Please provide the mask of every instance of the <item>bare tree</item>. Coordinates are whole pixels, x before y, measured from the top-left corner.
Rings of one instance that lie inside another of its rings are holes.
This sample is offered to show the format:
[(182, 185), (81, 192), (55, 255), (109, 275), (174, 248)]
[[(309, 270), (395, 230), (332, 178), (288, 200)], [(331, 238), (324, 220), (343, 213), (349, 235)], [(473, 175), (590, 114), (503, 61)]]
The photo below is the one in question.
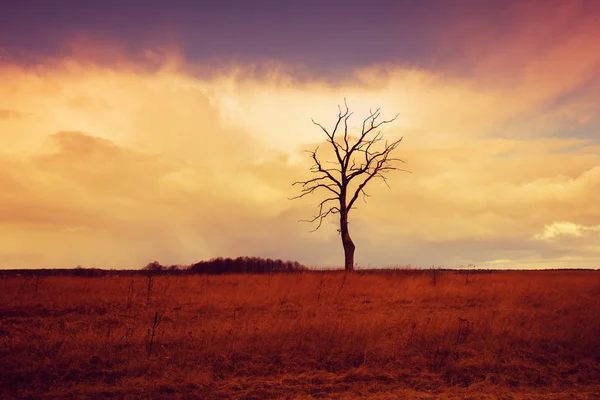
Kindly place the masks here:
[(326, 194), (325, 198), (318, 204), (318, 213), (311, 219), (304, 222), (318, 223), (314, 231), (320, 228), (324, 219), (331, 215), (339, 214), (340, 226), (338, 232), (340, 233), (345, 257), (345, 271), (353, 271), (355, 246), (349, 233), (348, 222), (349, 212), (355, 208), (355, 203), (361, 194), (365, 200), (369, 196), (364, 189), (368, 183), (377, 178), (381, 179), (387, 184), (385, 173), (393, 170), (409, 172), (397, 167), (398, 163), (405, 163), (400, 159), (391, 157), (391, 153), (400, 145), (402, 138), (389, 142), (384, 140), (379, 127), (395, 121), (398, 115), (389, 120), (378, 120), (380, 116), (380, 108), (373, 111), (363, 120), (362, 129), (358, 137), (351, 136), (348, 131), (348, 120), (352, 115), (344, 98), (344, 110), (338, 105), (338, 119), (331, 131), (313, 120), (311, 121), (324, 132), (333, 161), (324, 159), (317, 154), (319, 147), (312, 151), (308, 151), (314, 163), (310, 169), (317, 177), (304, 181), (299, 181), (292, 183), (301, 187), (301, 193), (291, 199), (297, 199), (313, 193)]

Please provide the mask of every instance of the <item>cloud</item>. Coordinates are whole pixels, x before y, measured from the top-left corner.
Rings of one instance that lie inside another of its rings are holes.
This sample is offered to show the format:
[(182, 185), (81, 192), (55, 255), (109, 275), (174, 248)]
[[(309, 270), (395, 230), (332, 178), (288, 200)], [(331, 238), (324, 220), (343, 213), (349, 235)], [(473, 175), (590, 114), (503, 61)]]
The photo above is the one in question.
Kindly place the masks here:
[[(136, 267), (149, 258), (168, 258), (170, 262), (192, 262), (201, 258), (220, 255), (216, 251), (232, 252), (236, 249), (226, 249), (220, 243), (226, 240), (235, 240), (236, 235), (256, 236), (261, 231), (267, 240), (273, 232), (264, 225), (277, 218), (277, 206), (268, 212), (261, 207), (264, 200), (259, 193), (240, 193), (235, 188), (255, 190), (260, 187), (248, 176), (228, 176), (227, 181), (222, 181), (217, 171), (203, 170), (172, 157), (140, 152), (82, 132), (59, 132), (48, 136), (46, 149), (22, 159), (3, 157), (0, 180), (6, 190), (0, 195), (0, 234), (10, 239), (3, 242), (0, 252), (38, 255), (38, 260), (48, 256), (43, 264), (53, 266), (88, 263), (113, 267)], [(260, 223), (262, 227), (247, 229)], [(75, 261), (78, 254), (82, 260)]]
[(0, 109), (0, 119), (18, 119), (23, 118), (26, 116), (25, 115), (17, 111), (9, 109)]
[[(382, 132), (390, 139), (405, 136), (397, 154), (413, 174), (389, 174), (390, 190), (381, 181), (371, 184), (367, 203), (360, 202), (351, 215), (351, 227), (357, 246), (357, 260), (362, 266), (464, 264), (538, 267), (548, 265), (589, 265), (600, 257), (590, 229), (599, 225), (600, 159), (594, 107), (600, 96), (597, 74), (591, 69), (596, 61), (583, 34), (576, 27), (572, 38), (558, 39), (543, 56), (553, 70), (534, 60), (539, 43), (525, 43), (527, 51), (502, 47), (512, 59), (504, 76), (492, 51), (472, 60), (471, 73), (460, 75), (437, 70), (374, 65), (338, 82), (295, 77), (293, 66), (251, 67), (236, 66), (213, 69), (154, 54), (152, 66), (116, 53), (101, 62), (75, 59), (55, 60), (35, 69), (14, 64), (0, 65), (0, 110), (11, 110), (14, 103), (27, 118), (0, 118), (0, 185), (0, 258), (11, 265), (137, 267), (155, 259), (165, 263), (187, 263), (214, 256), (256, 255), (293, 259), (312, 265), (340, 265), (341, 247), (333, 218), (312, 235), (310, 225), (297, 222), (313, 215), (317, 198), (288, 201), (296, 192), (291, 183), (309, 176), (310, 159), (301, 150), (324, 144), (321, 132), (311, 124), (311, 117), (329, 127), (336, 121), (337, 105), (346, 97), (354, 113), (350, 126), (354, 134), (369, 108), (381, 106), (383, 116), (401, 115)], [(561, 54), (573, 55), (577, 62), (564, 68), (558, 61)], [(581, 40), (581, 54), (568, 50)], [(570, 228), (582, 236), (566, 235)], [(503, 39), (509, 44), (518, 37)]]
[(584, 226), (564, 221), (559, 221), (545, 226), (542, 232), (539, 233), (534, 236), (535, 239), (548, 241), (559, 240), (562, 238), (572, 238), (597, 237), (600, 232), (600, 224), (595, 226)]
[(110, 106), (101, 100), (95, 99), (91, 97), (83, 95), (78, 95), (80, 96), (73, 97), (67, 100), (66, 102), (68, 106), (75, 108), (88, 109), (86, 108), (106, 109), (110, 109)]

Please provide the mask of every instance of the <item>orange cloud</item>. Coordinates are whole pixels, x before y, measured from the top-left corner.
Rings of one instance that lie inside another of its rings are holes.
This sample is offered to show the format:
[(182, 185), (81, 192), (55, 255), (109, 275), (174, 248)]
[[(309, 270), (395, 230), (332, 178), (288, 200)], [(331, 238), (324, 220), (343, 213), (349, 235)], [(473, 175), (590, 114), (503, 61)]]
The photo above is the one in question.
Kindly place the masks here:
[(25, 116), (23, 114), (17, 111), (9, 109), (0, 109), (0, 119), (17, 119), (22, 118)]
[[(7, 64), (0, 66), (0, 110), (10, 110), (0, 118), (0, 185), (0, 261), (7, 266), (67, 266), (138, 267), (152, 260), (187, 263), (212, 256), (256, 255), (296, 259), (310, 265), (336, 265), (342, 257), (334, 219), (313, 235), (308, 232), (311, 227), (296, 221), (312, 216), (316, 199), (287, 200), (296, 193), (290, 183), (308, 176), (309, 159), (301, 151), (323, 142), (322, 134), (310, 122), (311, 116), (329, 127), (335, 119), (338, 105), (345, 95), (356, 116), (350, 121), (354, 131), (370, 107), (382, 106), (383, 116), (401, 115), (384, 133), (388, 138), (406, 137), (397, 152), (413, 173), (389, 175), (390, 190), (380, 182), (372, 185), (367, 205), (361, 203), (350, 219), (360, 265), (415, 265), (475, 263), (482, 266), (505, 265), (509, 259), (513, 266), (587, 266), (600, 257), (600, 250), (587, 233), (599, 226), (600, 160), (593, 105), (599, 98), (598, 86), (581, 84), (596, 78), (590, 69), (598, 57), (584, 52), (590, 45), (579, 30), (558, 43), (540, 61), (526, 60), (527, 50), (517, 53), (525, 62), (513, 64), (505, 82), (491, 79), (501, 72), (491, 52), (480, 56), (474, 76), (450, 76), (438, 71), (390, 66), (367, 68), (340, 82), (296, 79), (291, 68), (279, 66), (260, 74), (240, 66), (215, 70), (160, 58), (153, 67), (116, 55), (105, 62), (58, 60), (36, 69)], [(559, 240), (541, 240), (549, 230), (575, 225), (587, 234), (570, 237), (568, 246)], [(578, 40), (582, 43), (575, 63), (564, 68), (558, 61)]]

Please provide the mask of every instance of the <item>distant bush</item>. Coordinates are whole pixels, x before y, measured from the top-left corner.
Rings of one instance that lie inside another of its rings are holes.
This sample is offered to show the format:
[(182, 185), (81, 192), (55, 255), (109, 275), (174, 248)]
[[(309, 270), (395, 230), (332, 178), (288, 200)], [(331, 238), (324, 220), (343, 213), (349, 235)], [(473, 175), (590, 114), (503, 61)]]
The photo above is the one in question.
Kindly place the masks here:
[(146, 265), (143, 269), (145, 271), (152, 273), (160, 273), (167, 272), (168, 268), (162, 265), (157, 261), (155, 261)]
[(279, 259), (275, 260), (268, 258), (253, 257), (223, 258), (219, 257), (207, 261), (203, 261), (193, 264), (185, 269), (191, 273), (202, 274), (250, 273), (268, 273), (305, 271), (307, 268), (296, 261), (283, 261)]

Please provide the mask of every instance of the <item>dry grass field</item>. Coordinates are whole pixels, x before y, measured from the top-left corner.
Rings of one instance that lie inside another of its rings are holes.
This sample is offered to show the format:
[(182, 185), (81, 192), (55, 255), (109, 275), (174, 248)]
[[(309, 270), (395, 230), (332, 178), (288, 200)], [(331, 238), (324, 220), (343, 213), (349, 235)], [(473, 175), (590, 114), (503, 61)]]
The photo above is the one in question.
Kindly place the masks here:
[(109, 399), (275, 398), (538, 399), (600, 399), (600, 272), (504, 272), (475, 274), (467, 285), (463, 274), (441, 271), (434, 286), (431, 271), (357, 274), (307, 272), (299, 274), (153, 277), (149, 291), (146, 276), (97, 278), (49, 277), (37, 281), (32, 276), (0, 279), (0, 399)]

